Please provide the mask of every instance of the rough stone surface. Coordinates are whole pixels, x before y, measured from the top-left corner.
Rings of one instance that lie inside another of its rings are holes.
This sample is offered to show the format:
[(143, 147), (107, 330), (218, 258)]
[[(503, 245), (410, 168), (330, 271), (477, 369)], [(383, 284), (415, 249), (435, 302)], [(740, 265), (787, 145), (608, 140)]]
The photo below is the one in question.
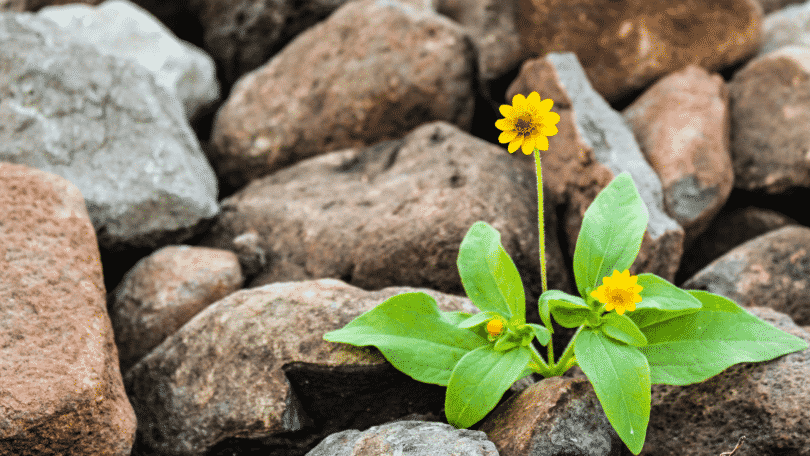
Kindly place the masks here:
[(178, 102), (156, 83), (148, 70), (132, 62), (102, 55), (90, 47), (73, 43), (71, 36), (46, 19), (27, 13), (0, 13), (0, 160), (27, 165), (63, 176), (81, 189), (102, 248), (115, 248), (121, 245), (152, 246), (184, 239), (194, 232), (201, 220), (215, 216), (218, 212), (216, 179)]
[[(251, 286), (283, 281), (323, 278), (338, 278), (359, 287), (372, 290), (395, 285), (420, 286), (450, 293), (464, 294), (457, 267), (458, 247), (472, 225), (482, 219), (500, 232), (502, 244), (515, 263), (523, 279), (529, 306), (535, 306), (542, 289), (538, 254), (536, 176), (524, 163), (528, 157), (509, 155), (503, 148), (484, 142), (442, 121), (420, 126), (401, 140), (385, 142), (363, 149), (353, 149), (310, 159), (256, 181), (222, 202), (223, 212), (200, 244), (236, 251), (247, 270), (262, 268), (255, 278), (248, 277)], [(548, 282), (550, 288), (572, 291), (557, 239), (554, 197), (545, 198)], [(538, 313), (527, 312), (531, 319)]]
[[(772, 13), (795, 4), (800, 4), (805, 2), (805, 0), (758, 0), (762, 7), (765, 14)], [(763, 29), (768, 28), (763, 23)]]
[(518, 67), (524, 56), (524, 50), (517, 31), (515, 18), (517, 10), (517, 0), (435, 0), (437, 12), (449, 17), (463, 26), (468, 32), (477, 49), (478, 65), (478, 76), (483, 82), (488, 82), (498, 78)]
[(104, 0), (0, 0), (0, 12), (6, 11), (13, 12), (35, 11), (41, 8), (52, 5), (60, 5), (72, 3), (82, 3), (95, 5), (100, 3)]
[[(535, 90), (543, 97), (555, 100), (554, 111), (560, 114), (559, 133), (549, 138), (551, 148), (542, 155), (544, 182), (557, 201), (568, 205), (563, 222), (568, 238), (569, 255), (573, 256), (584, 213), (599, 192), (617, 175), (625, 171), (629, 172), (649, 212), (649, 223), (636, 261), (631, 269), (631, 273), (652, 272), (672, 282), (678, 268), (683, 250), (683, 229), (664, 212), (661, 182), (644, 157), (627, 122), (590, 86), (583, 70), (573, 53), (560, 54), (552, 53), (542, 59), (533, 59), (524, 63), (517, 78), (508, 89), (506, 94), (508, 101), (517, 93), (528, 94)], [(534, 163), (524, 162), (533, 169)]]
[(800, 325), (810, 324), (810, 273), (810, 228), (802, 226), (787, 226), (758, 237), (739, 246), (711, 263), (683, 284), (683, 288), (704, 290), (727, 297), (742, 306), (766, 306), (789, 315)]
[(707, 229), (684, 254), (680, 274), (687, 279), (713, 261), (734, 248), (756, 237), (788, 225), (798, 225), (797, 221), (778, 212), (771, 210), (751, 206), (730, 211), (721, 211)]
[(497, 447), (500, 456), (631, 456), (630, 452), (610, 424), (588, 379), (574, 378), (550, 377), (532, 385), (521, 393), (512, 397), (500, 405), (482, 421), (479, 427)]
[(144, 450), (164, 455), (195, 455), (203, 453), (220, 441), (230, 437), (271, 438), (278, 434), (280, 442), (290, 432), (304, 429), (326, 431), (320, 438), (340, 430), (378, 425), (429, 406), (440, 409), (444, 396), (443, 388), (416, 382), (389, 365), (375, 348), (327, 342), (322, 339), (324, 333), (341, 328), (356, 317), (392, 296), (406, 292), (422, 291), (434, 297), (441, 311), (477, 312), (469, 300), (424, 289), (390, 288), (375, 292), (367, 292), (337, 280), (324, 279), (316, 281), (280, 283), (239, 291), (206, 308), (129, 370), (124, 380), (138, 419), (138, 437)]
[(794, 45), (810, 47), (810, 7), (810, 3), (802, 3), (800, 4), (792, 5), (767, 15), (763, 20), (762, 43), (759, 49), (759, 55), (766, 54), (779, 48)]
[(703, 232), (725, 203), (733, 187), (733, 172), (729, 148), (730, 120), (727, 91), (722, 78), (718, 74), (711, 75), (700, 67), (691, 65), (686, 68), (663, 78), (646, 91), (622, 113), (632, 128), (643, 154), (662, 181), (665, 211), (682, 226), (685, 232), (684, 244), (688, 246)]
[(19, 165), (0, 162), (0, 259), (0, 350), (0, 454), (26, 456), (67, 454), (76, 455), (129, 455), (135, 436), (135, 416), (125, 394), (118, 363), (118, 357), (105, 304), (105, 290), (96, 238), (79, 189), (61, 177)]
[[(313, 26), (328, 16), (342, 5), (352, 0), (189, 0), (188, 7), (203, 27), (205, 49), (215, 58), (222, 69), (226, 84), (232, 84), (241, 76), (263, 65), (296, 35)], [(147, 0), (149, 4), (154, 0)]]
[(175, 94), (183, 105), (187, 116), (191, 119), (219, 99), (219, 86), (216, 79), (213, 59), (195, 46), (180, 40), (165, 26), (145, 10), (126, 0), (107, 0), (96, 8), (81, 4), (47, 7), (39, 11), (39, 16), (50, 19), (72, 35), (76, 42), (87, 44), (102, 54), (133, 60), (151, 71), (156, 82), (169, 92)]
[(806, 128), (810, 119), (810, 62), (810, 47), (788, 46), (776, 50), (752, 60), (736, 73), (729, 83), (730, 104), (732, 124), (731, 145), (735, 176), (735, 186), (747, 190), (763, 190), (772, 194), (781, 193), (793, 186), (810, 187), (810, 131)]
[(715, 71), (742, 61), (756, 51), (759, 44), (762, 10), (756, 0), (725, 0), (721, 1), (683, 0), (674, 3), (666, 0), (519, 0), (518, 28), (522, 42), (531, 55), (543, 56), (550, 52), (572, 52), (577, 55), (595, 89), (611, 102), (641, 89), (660, 77), (691, 63)]
[(402, 455), (415, 456), (498, 456), (498, 452), (492, 442), (488, 441), (485, 434), (479, 431), (464, 429), (457, 429), (446, 423), (429, 423), (418, 421), (400, 421), (370, 428), (362, 432), (355, 430), (349, 430), (328, 436), (306, 456), (398, 456)]
[(131, 366), (208, 305), (238, 290), (243, 280), (238, 259), (233, 252), (200, 247), (182, 246), (167, 246), (139, 261), (127, 274), (111, 296), (110, 312), (121, 364), (121, 371), (125, 372)]
[[(788, 354), (767, 362), (738, 364), (703, 382), (685, 386), (653, 385), (651, 415), (642, 456), (676, 455), (681, 456), (715, 456), (733, 449), (742, 435), (747, 437), (740, 454), (810, 456), (810, 409), (804, 406), (810, 396), (810, 350), (806, 350)], [(751, 307), (746, 310), (775, 327), (810, 342), (810, 335), (795, 324), (790, 317), (766, 307)]]
[(218, 175), (230, 186), (237, 188), (253, 179), (312, 156), (344, 148), (373, 144), (383, 140), (399, 138), (417, 126), (435, 120), (445, 120), (466, 129), (470, 126), (474, 103), (472, 84), (475, 63), (474, 48), (459, 25), (433, 11), (387, 0), (364, 0), (349, 2), (323, 22), (301, 34), (268, 63), (240, 80), (217, 115), (212, 134), (213, 149), (209, 155)]

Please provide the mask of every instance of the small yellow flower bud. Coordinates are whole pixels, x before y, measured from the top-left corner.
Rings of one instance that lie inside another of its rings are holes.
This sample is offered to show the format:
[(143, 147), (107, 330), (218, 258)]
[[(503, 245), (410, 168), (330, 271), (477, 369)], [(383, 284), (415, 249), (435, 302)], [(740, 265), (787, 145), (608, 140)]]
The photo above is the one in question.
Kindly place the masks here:
[(493, 336), (497, 336), (502, 332), (504, 325), (501, 320), (496, 318), (497, 319), (490, 320), (487, 324), (486, 329), (489, 334)]

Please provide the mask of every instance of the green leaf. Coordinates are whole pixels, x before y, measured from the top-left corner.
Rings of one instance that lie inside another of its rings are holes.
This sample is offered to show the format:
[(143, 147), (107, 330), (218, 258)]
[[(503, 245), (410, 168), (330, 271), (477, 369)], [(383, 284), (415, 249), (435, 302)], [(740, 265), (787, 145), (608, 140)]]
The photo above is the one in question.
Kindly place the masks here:
[(647, 345), (647, 339), (631, 319), (624, 315), (619, 315), (614, 312), (610, 312), (602, 317), (604, 322), (599, 328), (604, 334), (620, 342), (637, 347)]
[(501, 245), (499, 232), (485, 222), (479, 221), (472, 225), (460, 246), (457, 264), (463, 286), (467, 295), (480, 310), (494, 312), (507, 318), (515, 324), (525, 323), (525, 296), (522, 282), (514, 263)]
[(543, 346), (547, 346), (551, 338), (551, 331), (547, 328), (543, 326), (531, 323), (528, 323), (527, 326), (531, 327), (532, 330), (539, 343)]
[(558, 290), (548, 290), (540, 296), (538, 303), (538, 308), (541, 320), (549, 331), (553, 332), (551, 319), (550, 318), (551, 308), (564, 304), (560, 303), (570, 304), (573, 305), (572, 309), (583, 308), (590, 308), (581, 297), (572, 295)]
[(683, 315), (691, 314), (700, 310), (702, 305), (699, 300), (687, 292), (679, 288), (660, 277), (651, 273), (638, 274), (638, 282), (643, 288), (640, 293), (642, 301), (636, 304), (636, 310), (628, 313), (628, 317), (635, 323), (638, 328), (642, 328)]
[(350, 344), (357, 346), (376, 346), (394, 367), (418, 381), (446, 386), (457, 362), (469, 352), (483, 346), (489, 345), (488, 340), (469, 330), (459, 328), (444, 319), (432, 297), (422, 292), (400, 294), (392, 297), (370, 310), (359, 316), (342, 328), (324, 335), (324, 340)]
[(625, 172), (619, 175), (599, 193), (584, 215), (574, 254), (574, 268), (575, 278), (580, 295), (585, 296), (599, 285), (603, 277), (610, 275), (614, 269), (620, 272), (630, 268), (638, 253), (649, 218), (647, 209), (638, 192), (630, 175)]
[(698, 312), (682, 316), (652, 325), (642, 329), (647, 338), (648, 345), (640, 349), (650, 363), (652, 384), (686, 385), (701, 382), (718, 374), (727, 368), (738, 363), (767, 361), (786, 354), (807, 349), (808, 345), (804, 340), (780, 330), (746, 311), (727, 298), (704, 291), (692, 290), (687, 292), (702, 302), (702, 309)]
[(519, 341), (516, 341), (515, 338), (507, 336), (502, 336), (495, 342), (494, 346), (494, 350), (500, 352), (504, 352), (516, 347), (519, 345)]
[(592, 384), (596, 394), (610, 423), (633, 454), (638, 455), (643, 447), (650, 415), (651, 401), (650, 367), (647, 360), (638, 348), (614, 341), (598, 331), (585, 328), (577, 337), (574, 348), (576, 361)]
[(472, 316), (472, 314), (460, 311), (447, 312), (441, 311), (441, 316), (443, 320), (447, 322), (456, 326), (460, 323), (464, 321)]
[(446, 393), (445, 412), (449, 423), (458, 428), (467, 428), (478, 422), (495, 407), (505, 392), (514, 382), (523, 377), (531, 357), (529, 349), (521, 347), (505, 352), (496, 352), (492, 346), (488, 345), (469, 352), (458, 363), (453, 371)]
[(458, 328), (471, 328), (478, 325), (488, 321), (499, 316), (496, 313), (487, 311), (488, 312), (483, 312), (473, 315), (457, 324)]

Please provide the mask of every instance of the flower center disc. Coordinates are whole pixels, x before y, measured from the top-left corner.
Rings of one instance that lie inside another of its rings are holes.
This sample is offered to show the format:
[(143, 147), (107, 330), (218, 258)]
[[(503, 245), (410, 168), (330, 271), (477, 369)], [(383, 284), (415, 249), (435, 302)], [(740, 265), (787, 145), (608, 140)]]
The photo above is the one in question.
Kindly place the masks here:
[(609, 297), (613, 304), (623, 306), (627, 305), (628, 303), (632, 301), (632, 294), (625, 290), (619, 289), (614, 289), (609, 293)]
[(530, 116), (525, 115), (518, 118), (515, 122), (515, 130), (521, 134), (527, 134), (531, 132), (534, 128)]

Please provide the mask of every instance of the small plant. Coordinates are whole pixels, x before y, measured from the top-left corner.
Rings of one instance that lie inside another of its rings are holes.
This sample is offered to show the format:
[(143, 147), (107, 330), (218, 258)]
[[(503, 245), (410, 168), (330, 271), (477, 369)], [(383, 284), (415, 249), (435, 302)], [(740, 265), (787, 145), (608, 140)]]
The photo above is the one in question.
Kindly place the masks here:
[[(631, 276), (628, 271), (638, 254), (649, 215), (629, 173), (622, 173), (603, 189), (586, 211), (574, 251), (573, 266), (579, 296), (547, 289), (543, 228), (542, 178), (539, 150), (548, 150), (548, 137), (557, 133), (558, 114), (550, 112), (553, 102), (533, 92), (527, 97), (515, 95), (512, 106), (502, 105), (499, 111), (506, 117), (495, 122), (510, 153), (520, 149), (526, 154), (534, 153), (537, 173), (542, 293), (538, 303), (541, 325), (526, 323), (524, 290), (518, 271), (501, 244), (499, 232), (482, 220), (473, 224), (461, 243), (457, 264), (464, 290), (481, 313), (440, 312), (433, 297), (421, 292), (393, 296), (340, 329), (323, 335), (326, 341), (377, 347), (392, 365), (418, 381), (446, 386), (445, 413), (449, 423), (459, 428), (471, 427), (491, 411), (514, 382), (534, 372), (546, 377), (560, 376), (578, 364), (592, 384), (608, 420), (633, 454), (641, 453), (651, 410), (651, 384), (686, 385), (701, 382), (738, 363), (766, 361), (808, 347), (805, 341), (771, 326), (724, 297), (703, 291), (684, 291), (651, 272)], [(551, 315), (564, 328), (578, 328), (558, 362), (553, 359)], [(535, 339), (548, 349), (547, 363), (532, 343)]]

